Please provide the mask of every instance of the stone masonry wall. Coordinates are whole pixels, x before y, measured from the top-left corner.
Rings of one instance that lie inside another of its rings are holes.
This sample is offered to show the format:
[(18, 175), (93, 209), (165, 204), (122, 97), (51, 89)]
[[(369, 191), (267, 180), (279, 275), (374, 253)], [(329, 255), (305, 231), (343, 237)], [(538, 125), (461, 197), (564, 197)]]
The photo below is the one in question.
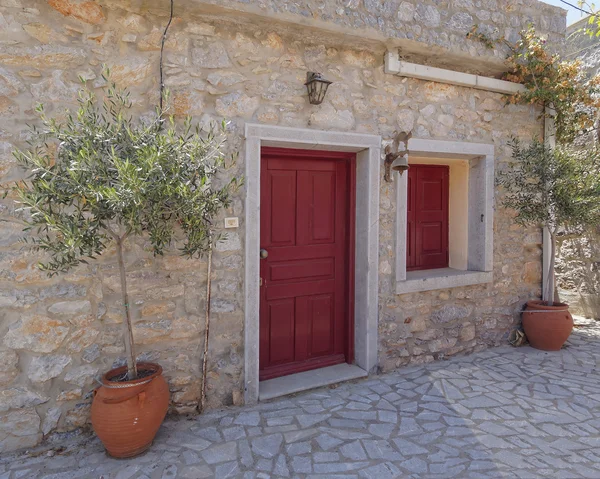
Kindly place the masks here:
[[(165, 48), (165, 80), (172, 93), (172, 111), (179, 117), (190, 113), (200, 122), (230, 118), (230, 149), (242, 152), (230, 174), (243, 174), (243, 126), (246, 121), (321, 129), (344, 130), (381, 134), (387, 142), (397, 130), (413, 130), (416, 137), (495, 143), (498, 169), (506, 168), (511, 155), (507, 143), (513, 134), (525, 139), (542, 132), (536, 111), (526, 106), (505, 106), (502, 95), (386, 75), (383, 70), (384, 48), (357, 49), (340, 36), (325, 41), (272, 22), (250, 26), (229, 16), (188, 14), (175, 17)], [(34, 445), (47, 436), (86, 427), (95, 377), (123, 360), (117, 266), (113, 250), (99, 261), (51, 279), (36, 269), (37, 257), (21, 247), (21, 225), (10, 221), (15, 208), (9, 197), (1, 203), (0, 241), (0, 452)], [(42, 101), (51, 115), (75, 106), (79, 75), (89, 80), (94, 87), (101, 87), (100, 66), (106, 62), (118, 84), (131, 88), (137, 111), (147, 114), (157, 102), (159, 45), (166, 9), (134, 9), (129, 2), (106, 4), (57, 0), (0, 0), (0, 183), (12, 182), (20, 177), (10, 153), (25, 142), (28, 123), (35, 122), (34, 105)], [(541, 236), (514, 225), (510, 212), (496, 208), (494, 284), (398, 296), (394, 292), (393, 272), (395, 200), (395, 184), (382, 182), (380, 220), (380, 369), (386, 371), (406, 364), (427, 361), (500, 344), (518, 317), (518, 312), (526, 299), (540, 294)], [(172, 412), (193, 412), (198, 401), (206, 275), (206, 262), (170, 256), (154, 259), (143, 241), (127, 244), (127, 267), (134, 312), (134, 335), (141, 358), (162, 363), (172, 392)], [(227, 216), (240, 216), (240, 230), (230, 230), (228, 241), (219, 244), (215, 253), (208, 399), (210, 408), (238, 402), (243, 393), (243, 194), (241, 190)], [(322, 106), (309, 106), (303, 84), (307, 70), (320, 71), (334, 82)]]
[[(568, 303), (572, 312), (589, 318), (600, 319), (600, 230), (597, 226), (582, 234), (575, 232), (562, 232), (557, 238), (557, 256), (556, 263), (557, 283), (560, 299)], [(580, 30), (587, 26), (587, 18), (572, 25), (567, 30), (567, 37), (562, 54), (565, 58), (570, 60), (576, 58), (580, 59), (584, 68), (589, 76), (600, 74), (600, 39), (595, 36), (591, 37)]]
[(557, 236), (557, 253), (556, 264), (557, 284), (561, 301), (568, 303), (572, 313), (595, 319), (600, 319), (600, 229), (596, 228), (584, 234), (564, 233)]
[[(307, 20), (316, 21), (324, 28), (352, 33), (358, 32), (366, 38), (386, 39), (390, 44), (401, 46), (404, 58), (411, 55), (425, 56), (429, 64), (457, 66), (450, 63), (461, 57), (460, 69), (472, 68), (476, 70), (482, 68), (482, 64), (491, 62), (491, 57), (503, 61), (506, 52), (501, 49), (492, 52), (482, 45), (466, 39), (465, 33), (476, 23), (483, 33), (503, 36), (510, 41), (518, 40), (519, 31), (527, 28), (528, 24), (534, 24), (553, 42), (560, 42), (564, 39), (565, 23), (565, 10), (534, 0), (447, 0), (437, 1), (385, 0), (205, 0), (204, 3), (273, 18), (285, 18), (290, 21), (307, 24)], [(477, 59), (477, 63), (471, 63), (471, 59)]]

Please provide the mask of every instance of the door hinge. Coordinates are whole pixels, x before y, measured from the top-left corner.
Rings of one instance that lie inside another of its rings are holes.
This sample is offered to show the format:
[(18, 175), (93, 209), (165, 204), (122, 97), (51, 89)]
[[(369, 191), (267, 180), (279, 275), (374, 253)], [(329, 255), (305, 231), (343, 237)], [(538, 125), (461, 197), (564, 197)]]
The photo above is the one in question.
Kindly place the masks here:
[(259, 286), (262, 287), (263, 285), (263, 279), (261, 276), (259, 279)]

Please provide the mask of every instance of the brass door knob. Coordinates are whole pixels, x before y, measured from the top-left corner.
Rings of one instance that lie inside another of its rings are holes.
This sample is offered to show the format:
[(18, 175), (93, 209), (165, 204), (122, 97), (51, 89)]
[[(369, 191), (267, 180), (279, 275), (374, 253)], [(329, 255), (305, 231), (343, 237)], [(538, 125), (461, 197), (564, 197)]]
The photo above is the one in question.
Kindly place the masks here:
[(268, 256), (268, 251), (265, 249), (260, 249), (260, 258), (262, 259), (266, 259)]

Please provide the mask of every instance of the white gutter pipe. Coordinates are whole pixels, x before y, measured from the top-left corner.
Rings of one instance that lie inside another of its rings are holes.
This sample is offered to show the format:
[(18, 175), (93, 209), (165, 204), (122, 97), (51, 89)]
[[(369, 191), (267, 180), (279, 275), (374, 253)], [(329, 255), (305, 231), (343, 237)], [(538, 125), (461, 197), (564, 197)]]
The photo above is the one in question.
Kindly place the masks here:
[[(551, 254), (551, 236), (549, 231), (545, 226), (543, 229), (543, 245), (542, 268), (542, 296), (545, 301), (554, 301), (555, 292), (553, 283), (552, 288), (547, 288), (548, 282), (548, 277), (550, 276)], [(556, 145), (556, 130), (554, 118), (554, 109), (550, 107), (547, 107), (544, 112), (544, 144), (553, 149)], [(547, 290), (552, 297), (545, 298)]]

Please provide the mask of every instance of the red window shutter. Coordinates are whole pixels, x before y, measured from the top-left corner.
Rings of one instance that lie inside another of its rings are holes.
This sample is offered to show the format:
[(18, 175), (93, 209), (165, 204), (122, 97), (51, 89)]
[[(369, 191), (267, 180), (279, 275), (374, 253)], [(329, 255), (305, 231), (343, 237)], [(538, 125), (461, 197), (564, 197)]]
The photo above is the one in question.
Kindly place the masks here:
[(408, 181), (407, 270), (416, 270), (448, 267), (448, 214), (449, 192), (449, 167), (440, 165), (410, 165)]

